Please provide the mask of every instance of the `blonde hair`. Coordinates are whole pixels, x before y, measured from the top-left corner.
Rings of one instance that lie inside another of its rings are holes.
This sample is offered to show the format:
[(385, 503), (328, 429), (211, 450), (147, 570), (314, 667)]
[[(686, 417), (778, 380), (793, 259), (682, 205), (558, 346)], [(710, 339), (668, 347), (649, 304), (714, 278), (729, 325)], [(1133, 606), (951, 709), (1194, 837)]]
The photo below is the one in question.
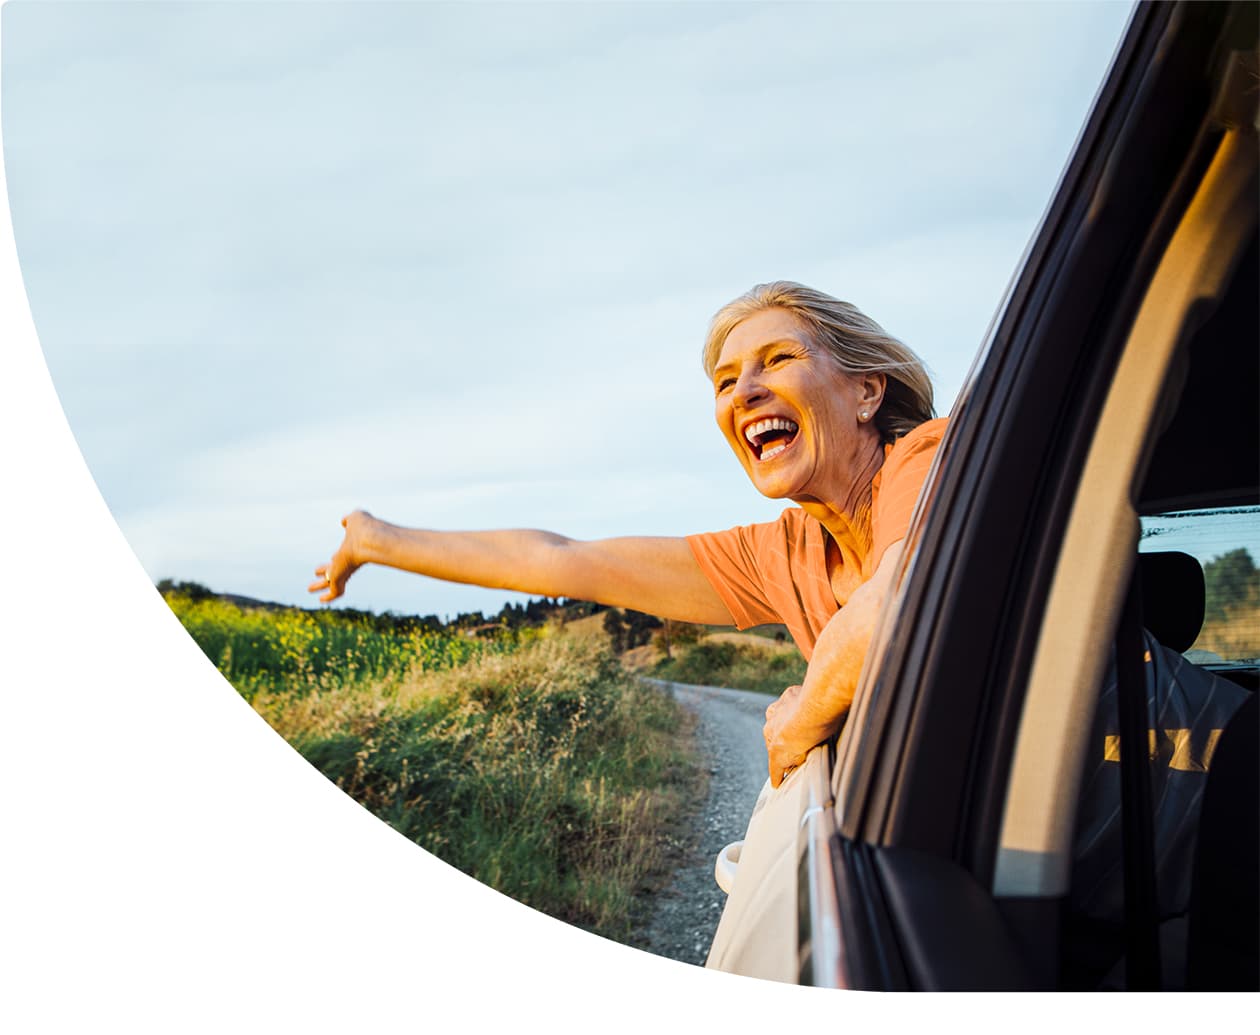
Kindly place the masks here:
[(910, 349), (888, 333), (855, 306), (794, 282), (777, 281), (757, 285), (720, 309), (711, 322), (701, 358), (706, 374), (711, 378), (726, 339), (736, 325), (756, 313), (773, 308), (785, 309), (803, 323), (815, 344), (828, 350), (845, 374), (857, 377), (878, 372), (886, 377), (885, 395), (873, 421), (885, 442), (891, 442), (934, 416), (932, 386), (921, 359)]

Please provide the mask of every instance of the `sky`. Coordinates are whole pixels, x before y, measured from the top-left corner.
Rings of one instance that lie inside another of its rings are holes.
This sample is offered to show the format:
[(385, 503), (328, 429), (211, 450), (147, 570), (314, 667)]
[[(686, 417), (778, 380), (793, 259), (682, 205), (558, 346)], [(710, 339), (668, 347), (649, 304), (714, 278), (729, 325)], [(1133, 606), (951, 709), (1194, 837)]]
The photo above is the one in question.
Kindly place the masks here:
[[(756, 282), (794, 278), (853, 302), (922, 354), (936, 381), (939, 412), (946, 414), (1047, 203), (1130, 14), (1127, 3), (60, 3), (15, 0), (3, 6), (0, 63), (4, 162), (18, 261), (39, 341), (64, 411), (98, 488), (148, 577), (199, 581), (216, 590), (310, 606), (305, 587), (340, 541), (339, 517), (358, 506), (403, 525), (444, 528), (540, 527), (581, 538), (628, 534), (677, 535), (773, 518), (785, 505), (756, 495), (717, 430), (698, 352), (712, 312)], [(369, 568), (350, 581), (346, 607), (448, 616), (522, 597)]]

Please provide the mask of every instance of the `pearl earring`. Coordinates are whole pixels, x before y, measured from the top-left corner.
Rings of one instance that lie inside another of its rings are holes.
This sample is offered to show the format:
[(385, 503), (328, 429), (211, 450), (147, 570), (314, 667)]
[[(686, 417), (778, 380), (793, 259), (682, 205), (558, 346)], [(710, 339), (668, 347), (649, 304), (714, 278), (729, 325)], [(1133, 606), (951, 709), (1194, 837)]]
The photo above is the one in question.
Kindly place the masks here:
[(859, 419), (864, 422), (868, 420), (870, 416), (869, 411), (864, 410), (859, 413)]

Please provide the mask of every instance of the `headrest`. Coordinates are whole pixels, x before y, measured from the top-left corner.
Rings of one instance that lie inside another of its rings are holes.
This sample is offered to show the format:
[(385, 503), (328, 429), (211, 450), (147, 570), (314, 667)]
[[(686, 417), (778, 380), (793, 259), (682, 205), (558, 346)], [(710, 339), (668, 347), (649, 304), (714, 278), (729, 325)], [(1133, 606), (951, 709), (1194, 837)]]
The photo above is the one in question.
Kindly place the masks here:
[(1205, 586), (1203, 570), (1197, 559), (1184, 552), (1139, 553), (1143, 624), (1162, 645), (1181, 653), (1190, 648), (1201, 630), (1205, 613)]

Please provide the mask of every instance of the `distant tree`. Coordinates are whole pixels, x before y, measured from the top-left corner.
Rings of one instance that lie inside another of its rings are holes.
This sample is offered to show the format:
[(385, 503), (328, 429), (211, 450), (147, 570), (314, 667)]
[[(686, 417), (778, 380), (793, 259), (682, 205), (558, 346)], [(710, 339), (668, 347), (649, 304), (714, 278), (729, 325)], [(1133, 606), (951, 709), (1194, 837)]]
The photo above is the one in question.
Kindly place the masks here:
[(691, 645), (699, 642), (704, 631), (704, 627), (693, 623), (677, 622), (673, 624), (672, 635), (673, 645)]
[(449, 623), (450, 627), (463, 630), (472, 629), (487, 624), (487, 621), (482, 611), (477, 611), (458, 614), (454, 620)]
[(653, 631), (661, 627), (661, 620), (651, 615), (629, 609), (625, 613), (627, 632), (626, 639), (627, 647), (632, 648), (646, 644), (650, 641)]
[(589, 601), (565, 598), (560, 602), (561, 620), (564, 623), (596, 614), (606, 610), (606, 606)]
[(660, 620), (660, 628), (656, 636), (657, 643), (664, 652), (667, 659), (673, 659), (673, 647), (696, 643), (698, 639), (698, 627), (693, 624), (670, 619)]
[(215, 596), (212, 590), (202, 584), (191, 581), (179, 581), (163, 578), (155, 585), (161, 595), (166, 596), (174, 594), (186, 597), (194, 601), (207, 599)]
[(613, 651), (618, 654), (623, 653), (627, 646), (627, 635), (629, 631), (626, 624), (623, 620), (621, 612), (614, 608), (607, 611), (603, 622), (604, 630), (608, 633)]
[(1237, 548), (1207, 562), (1204, 566), (1205, 594), (1205, 619), (1226, 620), (1228, 610), (1249, 603), (1260, 603), (1260, 573), (1246, 548)]
[(518, 629), (524, 622), (525, 616), (523, 608), (513, 602), (506, 602), (495, 618), (500, 625), (509, 629)]

